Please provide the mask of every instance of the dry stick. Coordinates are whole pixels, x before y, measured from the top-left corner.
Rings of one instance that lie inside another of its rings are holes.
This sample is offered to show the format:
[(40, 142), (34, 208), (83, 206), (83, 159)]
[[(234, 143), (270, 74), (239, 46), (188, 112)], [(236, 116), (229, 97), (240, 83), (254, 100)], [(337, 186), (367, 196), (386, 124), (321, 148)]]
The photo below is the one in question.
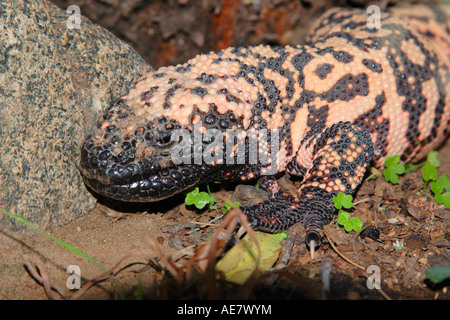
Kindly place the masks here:
[[(248, 223), (246, 218), (238, 208), (232, 208), (223, 218), (222, 222), (211, 236), (210, 241), (205, 245), (199, 248), (194, 255), (193, 259), (198, 261), (198, 269), (206, 274), (208, 278), (207, 283), (207, 292), (209, 298), (217, 298), (217, 274), (215, 270), (217, 257), (218, 252), (222, 250), (227, 240), (231, 238), (238, 222), (240, 223), (242, 228), (246, 231), (256, 244), (258, 250), (257, 265), (259, 265), (260, 257), (260, 249), (258, 240), (254, 232)], [(253, 276), (257, 271), (257, 266), (252, 274)]]
[[(363, 270), (367, 270), (364, 267), (352, 261), (342, 254), (335, 246), (331, 239), (328, 235), (327, 233), (324, 233), (332, 248), (339, 256), (349, 263)], [(388, 295), (380, 288), (376, 288), (381, 295), (387, 300), (392, 300), (392, 298)], [(368, 277), (366, 276), (365, 276), (366, 278)]]
[(52, 286), (51, 286), (49, 278), (45, 270), (43, 263), (41, 259), (37, 258), (35, 262), (36, 262), (36, 266), (38, 269), (41, 276), (43, 286), (46, 293), (46, 294), (50, 300), (55, 300), (55, 298), (52, 293)]
[(119, 260), (114, 267), (110, 269), (107, 273), (103, 273), (92, 279), (83, 285), (77, 292), (77, 293), (69, 298), (71, 300), (76, 300), (82, 295), (91, 287), (97, 283), (106, 279), (114, 275), (114, 274), (119, 271), (116, 270), (123, 261), (132, 256), (136, 255), (140, 255), (143, 254), (147, 256), (148, 252), (142, 251), (138, 251), (128, 254)]
[(288, 235), (288, 236), (285, 243), (284, 250), (280, 256), (276, 264), (272, 269), (273, 270), (280, 270), (286, 268), (287, 265), (291, 257), (292, 250), (294, 246), (295, 242), (295, 238)]
[(213, 223), (208, 223), (196, 221), (188, 221), (193, 224), (199, 225), (201, 226), (197, 229), (199, 229), (207, 227), (217, 227), (220, 225)]
[(331, 240), (327, 233), (325, 233), (325, 235), (327, 238), (331, 246), (336, 253), (342, 258), (349, 263), (361, 269), (365, 270), (366, 268), (352, 261), (345, 256), (336, 248), (334, 244)]
[(354, 206), (358, 204), (368, 202), (370, 199), (370, 197), (365, 197), (367, 198), (364, 198), (360, 200), (353, 203)]
[[(39, 282), (43, 286), (47, 296), (50, 300), (54, 300), (53, 294), (51, 293), (51, 289), (53, 289), (64, 299), (66, 299), (66, 296), (63, 290), (57, 285), (50, 281), (46, 273), (42, 262), (40, 258), (34, 258), (34, 263), (31, 262), (27, 255), (23, 255), (24, 262), (31, 274), (33, 278)], [(38, 269), (39, 273), (35, 270)]]
[[(259, 243), (253, 230), (249, 225), (245, 216), (237, 210), (231, 210), (224, 219), (223, 223), (219, 227), (214, 233), (211, 238), (212, 239), (208, 246), (207, 250), (195, 258), (200, 261), (206, 258), (207, 264), (202, 267), (200, 265), (200, 270), (206, 271), (211, 274), (215, 274), (214, 271), (215, 263), (212, 263), (216, 258), (217, 249), (223, 247), (224, 241), (220, 238), (228, 239), (230, 238), (236, 226), (238, 220), (245, 229), (256, 244), (258, 251), (257, 264), (258, 266), (261, 257)], [(172, 260), (162, 252), (154, 239), (148, 236), (147, 241), (152, 250), (160, 260), (160, 262), (168, 270), (171, 275), (179, 281), (183, 278), (183, 268), (178, 268)], [(116, 273), (119, 266), (123, 261), (131, 256), (142, 254), (148, 255), (148, 252), (142, 251), (138, 251), (127, 255), (118, 261), (115, 266), (105, 273), (99, 275), (82, 286), (82, 288), (74, 295), (70, 299), (77, 299), (87, 291), (90, 287)], [(209, 290), (209, 294), (214, 296), (215, 294), (212, 286)], [(64, 293), (57, 290), (64, 298)], [(35, 278), (42, 279), (37, 274)], [(254, 273), (257, 272), (257, 268), (255, 268)], [(215, 288), (215, 281), (214, 283), (214, 290)]]
[(257, 254), (256, 265), (249, 278), (250, 279), (254, 278), (258, 272), (261, 260), (261, 254), (262, 256), (260, 244), (254, 230), (253, 229), (248, 222), (247, 217), (240, 209), (236, 208), (236, 212), (239, 213), (239, 219), (240, 225), (244, 227), (247, 232), (249, 236), (254, 242), (256, 245), (257, 250)]
[(182, 269), (177, 266), (166, 254), (164, 254), (160, 248), (157, 243), (153, 238), (149, 236), (145, 239), (150, 246), (150, 247), (156, 255), (160, 260), (158, 263), (166, 268), (166, 270), (178, 281), (182, 281), (183, 277)]
[(217, 257), (217, 252), (222, 249), (228, 239), (230, 239), (235, 228), (237, 224), (238, 216), (239, 212), (236, 210), (231, 210), (224, 218), (222, 223), (213, 234), (211, 237), (209, 249), (207, 253), (207, 265), (205, 270), (208, 277), (209, 277), (209, 281), (207, 281), (207, 285), (208, 297), (213, 299), (217, 299), (217, 282), (215, 269), (216, 265)]
[(210, 226), (214, 227), (218, 227), (219, 225), (214, 222), (216, 222), (221, 219), (223, 219), (224, 215), (222, 214), (220, 215), (219, 215), (209, 222), (205, 223), (206, 222), (192, 221), (194, 220), (189, 221), (190, 223), (200, 225), (200, 227), (198, 227), (199, 230), (206, 227)]

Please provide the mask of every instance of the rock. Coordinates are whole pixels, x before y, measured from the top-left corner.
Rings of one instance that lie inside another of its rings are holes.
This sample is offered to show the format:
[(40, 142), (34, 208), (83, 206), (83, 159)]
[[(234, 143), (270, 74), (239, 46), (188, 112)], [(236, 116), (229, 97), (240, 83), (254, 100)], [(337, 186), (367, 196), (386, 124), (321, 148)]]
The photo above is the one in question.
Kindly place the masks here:
[(168, 243), (170, 247), (174, 249), (179, 250), (183, 249), (183, 246), (181, 241), (179, 237), (177, 236), (172, 237), (174, 238), (169, 239), (169, 241)]
[(268, 194), (266, 191), (256, 188), (250, 185), (238, 185), (235, 190), (230, 199), (232, 203), (236, 202), (236, 201), (240, 202), (242, 206), (249, 206), (258, 204), (268, 200), (269, 199)]
[(372, 225), (369, 225), (369, 226), (365, 228), (361, 231), (359, 235), (361, 239), (363, 239), (367, 237), (375, 241), (377, 241), (379, 238), (380, 234), (380, 230), (376, 227)]
[[(151, 69), (133, 49), (101, 27), (93, 24), (87, 18), (81, 17), (80, 28), (69, 29), (68, 20), (71, 14), (44, 0), (8, 0), (0, 2), (0, 201), (0, 207), (25, 218), (45, 229), (62, 224), (82, 215), (88, 214), (97, 201), (86, 188), (78, 171), (80, 146), (86, 134), (94, 128), (97, 117), (105, 107), (125, 94), (138, 78)], [(23, 230), (24, 225), (0, 213), (0, 227)]]

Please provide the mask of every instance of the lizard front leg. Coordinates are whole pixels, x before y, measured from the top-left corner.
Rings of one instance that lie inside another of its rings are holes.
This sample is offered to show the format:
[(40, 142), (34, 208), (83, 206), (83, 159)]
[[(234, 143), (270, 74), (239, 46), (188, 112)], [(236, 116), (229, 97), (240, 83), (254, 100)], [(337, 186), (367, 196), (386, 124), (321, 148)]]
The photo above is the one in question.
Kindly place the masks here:
[(264, 188), (271, 191), (271, 199), (259, 204), (242, 208), (243, 213), (247, 216), (249, 223), (254, 229), (269, 232), (274, 232), (285, 230), (298, 221), (302, 222), (306, 230), (305, 242), (314, 248), (321, 244), (321, 232), (324, 225), (330, 222), (336, 211), (332, 198), (340, 192), (347, 194), (353, 194), (361, 182), (367, 168), (372, 159), (373, 151), (373, 144), (369, 134), (358, 126), (348, 122), (339, 122), (306, 139), (302, 145), (296, 158), (296, 168), (304, 173), (304, 178), (298, 192), (298, 196), (294, 196), (281, 192), (275, 184), (274, 180), (269, 178), (264, 184)]

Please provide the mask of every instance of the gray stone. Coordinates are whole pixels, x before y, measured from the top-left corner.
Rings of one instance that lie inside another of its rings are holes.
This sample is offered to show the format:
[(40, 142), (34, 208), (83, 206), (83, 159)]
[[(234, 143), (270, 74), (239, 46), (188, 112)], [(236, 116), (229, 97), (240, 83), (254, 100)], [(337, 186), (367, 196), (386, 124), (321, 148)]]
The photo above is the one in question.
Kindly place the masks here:
[[(87, 18), (81, 17), (80, 28), (68, 29), (68, 20), (71, 14), (44, 0), (0, 0), (0, 207), (25, 218), (45, 229), (62, 224), (90, 212), (97, 201), (86, 188), (78, 170), (80, 146), (86, 135), (95, 126), (97, 117), (105, 107), (125, 94), (136, 80), (151, 69), (133, 49), (101, 27), (93, 24)], [(0, 228), (24, 229), (22, 224), (0, 213)]]

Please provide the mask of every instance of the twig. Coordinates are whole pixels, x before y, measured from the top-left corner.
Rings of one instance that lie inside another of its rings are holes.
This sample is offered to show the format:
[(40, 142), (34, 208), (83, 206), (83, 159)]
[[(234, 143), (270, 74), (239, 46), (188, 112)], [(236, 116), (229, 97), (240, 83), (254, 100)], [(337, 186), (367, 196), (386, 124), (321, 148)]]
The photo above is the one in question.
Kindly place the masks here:
[(333, 250), (342, 258), (346, 261), (355, 266), (361, 269), (365, 270), (366, 268), (352, 261), (341, 253), (335, 246), (333, 242), (330, 238), (326, 232), (325, 235), (327, 238)]
[(293, 250), (296, 239), (292, 236), (289, 234), (286, 240), (285, 245), (282, 250), (283, 250), (276, 264), (272, 269), (273, 270), (280, 270), (286, 268), (287, 265), (291, 257), (292, 251)]
[[(346, 261), (355, 266), (363, 270), (366, 270), (366, 268), (352, 261), (348, 258), (343, 255), (335, 246), (331, 239), (330, 238), (326, 232), (325, 235), (331, 246), (334, 251), (342, 258)], [(392, 298), (388, 295), (380, 288), (376, 288), (377, 291), (387, 300), (392, 300)], [(369, 277), (367, 275), (363, 275), (367, 278)]]
[(200, 225), (199, 230), (202, 228), (210, 226), (213, 227), (217, 227), (220, 225), (210, 222), (210, 223), (195, 221), (188, 221), (193, 224)]
[(370, 199), (370, 197), (365, 197), (367, 198), (364, 198), (360, 200), (353, 203), (354, 206), (358, 204), (368, 202)]
[(47, 296), (50, 300), (55, 300), (55, 299), (51, 291), (52, 289), (56, 291), (63, 299), (66, 299), (66, 296), (63, 290), (55, 284), (49, 280), (47, 273), (45, 271), (42, 260), (38, 257), (35, 257), (33, 263), (27, 255), (23, 255), (24, 263), (34, 279), (44, 287), (45, 292)]

